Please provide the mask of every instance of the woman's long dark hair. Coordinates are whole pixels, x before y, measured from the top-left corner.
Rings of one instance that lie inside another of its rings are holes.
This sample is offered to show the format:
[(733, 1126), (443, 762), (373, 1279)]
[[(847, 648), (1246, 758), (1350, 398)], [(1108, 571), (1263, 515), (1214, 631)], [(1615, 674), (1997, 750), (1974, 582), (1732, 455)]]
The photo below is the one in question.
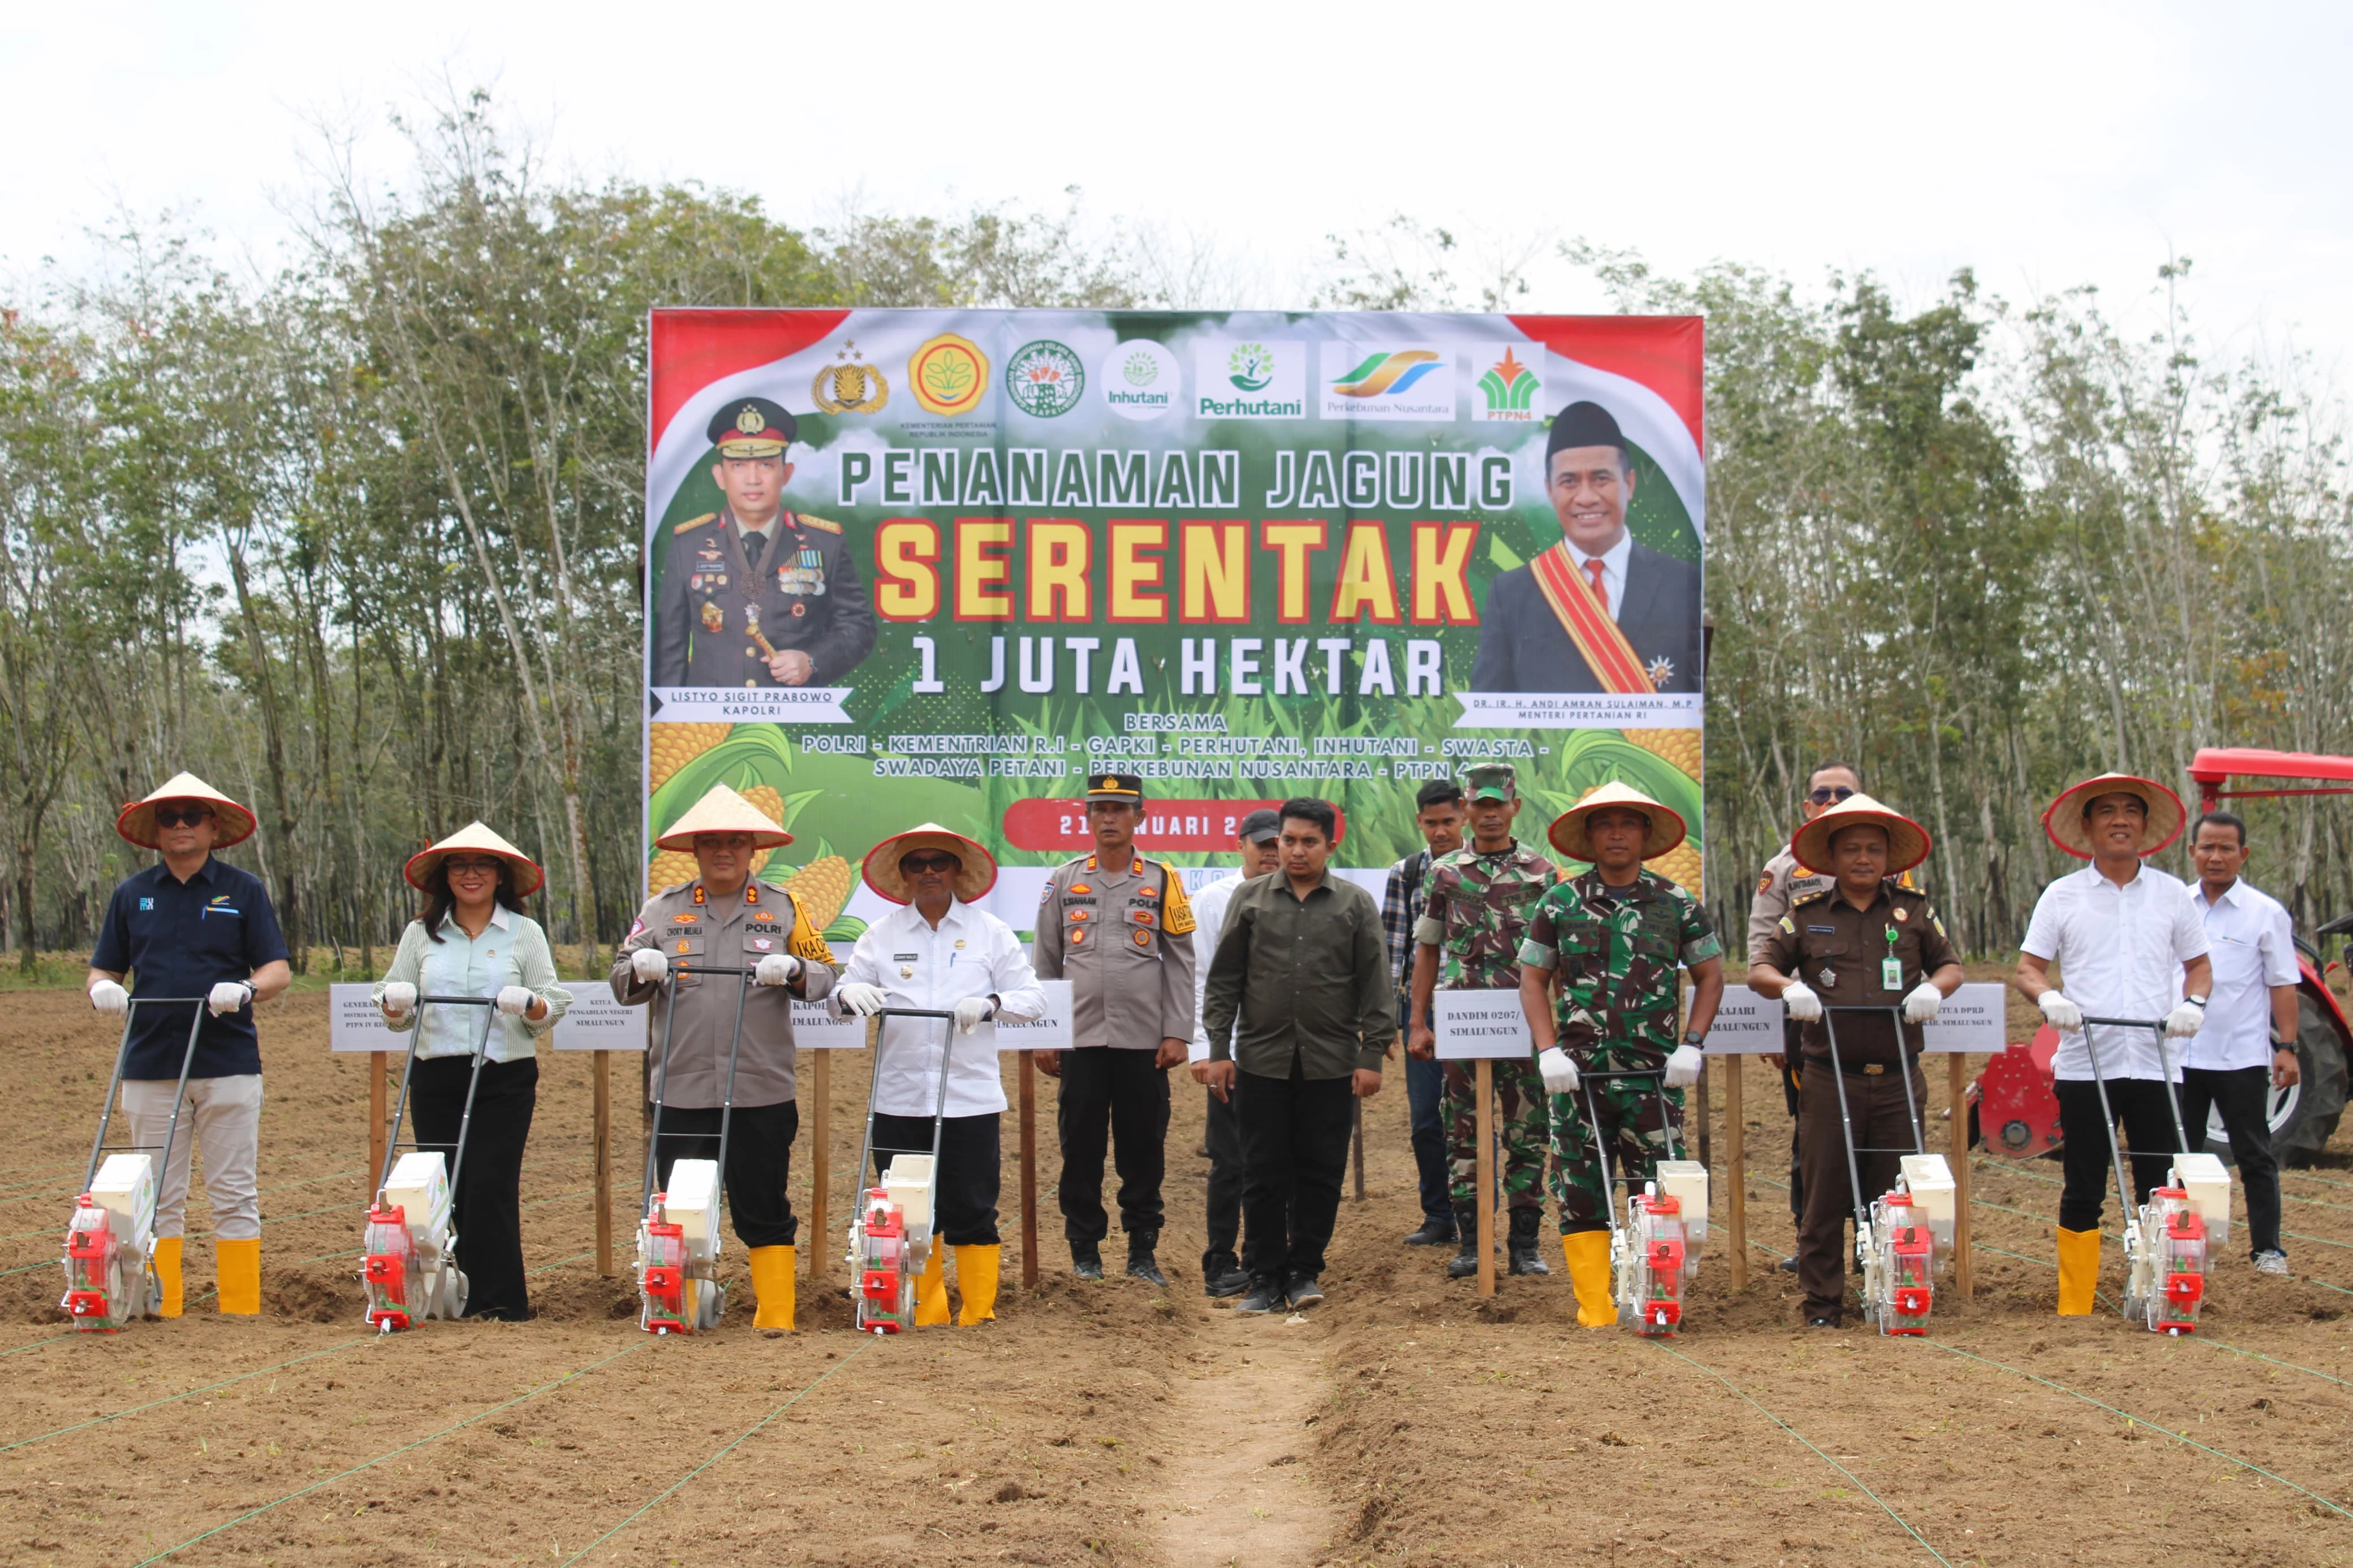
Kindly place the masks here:
[[(438, 929), (453, 910), (456, 901), (449, 886), (447, 868), (448, 857), (445, 855), (432, 868), (427, 883), (427, 904), (420, 919), (430, 941), (438, 943), (443, 941)], [(514, 890), (514, 865), (511, 860), (497, 856), (498, 873), (494, 899), (496, 904), (517, 915), (524, 912)]]

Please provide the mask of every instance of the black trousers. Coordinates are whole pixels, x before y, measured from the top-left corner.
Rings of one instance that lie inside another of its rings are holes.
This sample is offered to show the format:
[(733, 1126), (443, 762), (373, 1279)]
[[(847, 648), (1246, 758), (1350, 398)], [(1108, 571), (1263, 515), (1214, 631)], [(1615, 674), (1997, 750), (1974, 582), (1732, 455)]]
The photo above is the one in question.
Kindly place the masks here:
[(535, 1106), (536, 1058), (482, 1064), (460, 1164), (455, 1152), (472, 1070), (471, 1057), (419, 1058), (414, 1065), (409, 1100), (414, 1136), (424, 1150), (438, 1150), (459, 1173), (451, 1210), (458, 1236), (457, 1258), (470, 1286), (465, 1315), (522, 1321), (530, 1316), (520, 1235), (520, 1173)]
[(1244, 1165), (1240, 1129), (1231, 1100), (1220, 1100), (1213, 1091), (1207, 1096), (1206, 1142), (1210, 1160), (1207, 1189), (1207, 1243), (1201, 1261), (1205, 1278), (1239, 1267), (1238, 1240), (1240, 1231)]
[[(2081, 1232), (2097, 1227), (2115, 1172), (2109, 1137), (2103, 1128), (2098, 1083), (2086, 1079), (2054, 1081), (2063, 1130), (2063, 1171), (2064, 1181), (2057, 1223), (2061, 1228)], [(2162, 1184), (2176, 1149), (2176, 1134), (2166, 1084), (2157, 1079), (2111, 1079), (2105, 1084), (2108, 1102), (2123, 1129), (2130, 1155), (2135, 1205), (2145, 1204), (2150, 1190)]]
[[(1798, 1238), (1799, 1279), (1804, 1289), (1806, 1317), (1841, 1319), (1845, 1296), (1848, 1226), (1855, 1210), (1846, 1162), (1847, 1144), (1839, 1100), (1840, 1076), (1826, 1060), (1810, 1060), (1803, 1065), (1800, 1125), (1806, 1205)], [(1893, 1071), (1877, 1075), (1852, 1073), (1844, 1075), (1847, 1116), (1857, 1150), (1894, 1150), (1897, 1152), (1856, 1153), (1856, 1165), (1865, 1205), (1892, 1189), (1900, 1172), (1899, 1158), (1915, 1147), (1917, 1124), (1907, 1120), (1905, 1084)], [(1926, 1105), (1926, 1082), (1915, 1067), (1911, 1089), (1915, 1106)]]
[[(730, 1121), (723, 1181), (733, 1232), (745, 1247), (794, 1245), (798, 1223), (787, 1195), (790, 1149), (797, 1130), (797, 1101), (788, 1100), (763, 1106), (734, 1106)], [(666, 1189), (674, 1163), (681, 1159), (715, 1160), (719, 1157), (721, 1109), (666, 1107), (661, 1113), (658, 1184)]]
[(2180, 1092), (2183, 1126), (2191, 1140), (2201, 1146), (2211, 1109), (2220, 1108), (2232, 1156), (2243, 1187), (2252, 1254), (2279, 1250), (2282, 1205), (2278, 1164), (2271, 1146), (2268, 1118), (2271, 1068), (2258, 1067), (2229, 1070), (2184, 1068)]
[(1284, 1282), (1294, 1277), (1320, 1275), (1335, 1222), (1353, 1126), (1353, 1078), (1306, 1079), (1294, 1062), (1292, 1077), (1282, 1079), (1238, 1070), (1234, 1101), (1244, 1166), (1242, 1200), (1248, 1240), (1242, 1265), (1254, 1279)]
[[(942, 1119), (940, 1129), (940, 1156), (934, 1173), (935, 1226), (939, 1237), (950, 1246), (1000, 1246), (997, 1219), (1000, 1184), (999, 1112), (987, 1113)], [(873, 1180), (878, 1186), (894, 1152), (930, 1152), (934, 1125), (929, 1116), (906, 1116), (877, 1112), (872, 1124), (875, 1151)]]
[(1161, 1230), (1166, 1216), (1161, 1194), (1165, 1169), (1165, 1138), (1170, 1118), (1170, 1093), (1166, 1070), (1155, 1067), (1153, 1050), (1093, 1047), (1061, 1052), (1057, 1127), (1062, 1165), (1057, 1191), (1067, 1238), (1072, 1243), (1099, 1244), (1108, 1233), (1108, 1218), (1101, 1193), (1107, 1142), (1112, 1143), (1120, 1188), (1117, 1196), (1123, 1229), (1130, 1233)]
[(1802, 1225), (1806, 1215), (1801, 1141), (1802, 1134), (1800, 1057), (1802, 1052), (1802, 1024), (1796, 1020), (1785, 1018), (1784, 1065), (1779, 1074), (1787, 1110), (1792, 1125), (1788, 1167), (1788, 1197), (1792, 1217)]

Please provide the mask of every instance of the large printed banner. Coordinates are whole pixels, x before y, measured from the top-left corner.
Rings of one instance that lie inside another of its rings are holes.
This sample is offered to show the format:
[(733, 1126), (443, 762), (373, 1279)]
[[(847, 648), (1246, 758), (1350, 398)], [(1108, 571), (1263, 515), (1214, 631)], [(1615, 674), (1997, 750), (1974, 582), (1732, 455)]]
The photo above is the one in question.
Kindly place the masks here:
[[(1088, 847), (1082, 800), (1090, 773), (1141, 773), (1150, 800), (1139, 846), (1187, 866), (1229, 857), (1242, 814), (1300, 794), (1333, 800), (1344, 818), (1337, 864), (1367, 874), (1416, 847), (1415, 790), (1484, 760), (1517, 764), (1529, 837), (1598, 783), (1622, 778), (1683, 813), (1694, 837), (1657, 868), (1694, 888), (1699, 875), (1702, 608), (1701, 323), (1698, 319), (1361, 313), (672, 310), (652, 315), (647, 551), (648, 843), (716, 781), (734, 786), (797, 836), (765, 870), (843, 936), (884, 907), (856, 884), (855, 863), (887, 834), (931, 820), (993, 845), (1006, 867), (991, 906), (1027, 929), (1045, 869)], [(691, 857), (649, 852), (650, 888), (691, 878)]]

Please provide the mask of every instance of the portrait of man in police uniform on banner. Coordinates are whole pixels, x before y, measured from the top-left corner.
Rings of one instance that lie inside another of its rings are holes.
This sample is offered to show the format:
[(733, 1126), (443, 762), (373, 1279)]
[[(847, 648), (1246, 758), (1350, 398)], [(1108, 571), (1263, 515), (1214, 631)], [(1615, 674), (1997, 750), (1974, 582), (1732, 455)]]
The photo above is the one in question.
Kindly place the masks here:
[(725, 500), (721, 510), (676, 523), (656, 546), (664, 552), (653, 613), (652, 685), (658, 688), (841, 687), (875, 646), (876, 627), (872, 608), (840, 523), (786, 508), (785, 492), (794, 470), (788, 452), (797, 428), (794, 415), (766, 398), (730, 400), (712, 418), (708, 434), (716, 449), (711, 475)]
[(1530, 562), (1495, 576), (1489, 591), (1469, 690), (1486, 692), (1648, 694), (1700, 690), (1703, 614), (1701, 568), (1634, 542), (1625, 522), (1638, 479), (1616, 417), (1596, 402), (1578, 401), (1563, 409), (1551, 424), (1545, 457), (1546, 492), (1561, 525), (1563, 539)]

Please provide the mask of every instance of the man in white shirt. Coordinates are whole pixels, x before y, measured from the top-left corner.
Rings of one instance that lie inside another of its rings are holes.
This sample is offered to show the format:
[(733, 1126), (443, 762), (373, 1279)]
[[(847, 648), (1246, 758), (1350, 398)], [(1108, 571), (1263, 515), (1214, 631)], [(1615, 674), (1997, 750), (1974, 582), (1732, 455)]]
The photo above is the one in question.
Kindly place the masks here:
[[(2046, 834), (2063, 849), (2093, 864), (2052, 881), (2037, 900), (2013, 982), (2062, 1036), (2052, 1068), (2065, 1139), (2063, 1150), (2064, 1182), (2057, 1222), (2060, 1315), (2086, 1315), (2092, 1311), (2099, 1267), (2099, 1223), (2110, 1173), (2114, 1127), (2104, 1125), (2101, 1093), (2124, 1127), (2132, 1151), (2136, 1205), (2161, 1182), (2177, 1143), (2168, 1078), (2178, 1075), (2179, 1051), (2166, 1046), (2199, 1032), (2211, 980), (2205, 929), (2182, 881), (2141, 863), (2178, 837), (2187, 816), (2178, 796), (2160, 784), (2131, 775), (2109, 773), (2071, 786), (2042, 815)], [(2160, 1024), (2161, 1029), (2095, 1023), (2085, 1032), (2084, 1018)], [(2065, 992), (2048, 977), (2053, 961), (2061, 965)]]
[(2209, 940), (2213, 987), (2202, 1028), (2190, 1041), (2180, 1077), (2183, 1124), (2192, 1142), (2202, 1142), (2211, 1110), (2219, 1109), (2243, 1189), (2253, 1260), (2261, 1272), (2285, 1276), (2289, 1267), (2280, 1241), (2281, 1202), (2277, 1163), (2269, 1142), (2269, 1089), (2296, 1084), (2300, 1071), (2295, 1043), (2299, 1023), (2298, 965), (2291, 918), (2284, 907), (2243, 880), (2240, 875), (2250, 855), (2243, 820), (2232, 813), (2209, 812), (2198, 819), (2189, 852), (2200, 879), (2193, 898)]
[[(1205, 1140), (1210, 1163), (1207, 1197), (1207, 1245), (1202, 1259), (1205, 1295), (1214, 1298), (1239, 1296), (1249, 1288), (1249, 1277), (1240, 1264), (1239, 1243), (1241, 1210), (1242, 1163), (1240, 1133), (1230, 1102), (1206, 1089), (1207, 1111)], [(1281, 820), (1275, 810), (1259, 807), (1242, 818), (1237, 836), (1240, 868), (1193, 890), (1192, 900), (1198, 925), (1212, 955), (1234, 892), (1247, 880), (1280, 868)], [(1203, 1010), (1208, 963), (1196, 963), (1196, 1031), (1188, 1048), (1191, 1075), (1206, 1087), (1210, 1049)]]
[[(1048, 1005), (1024, 946), (1006, 922), (972, 904), (995, 883), (998, 868), (984, 846), (933, 824), (926, 824), (878, 843), (864, 862), (864, 879), (880, 896), (902, 906), (862, 932), (835, 993), (846, 1012), (863, 1016), (887, 1007), (955, 1012), (951, 1037), (937, 1019), (884, 1019), (873, 1109), (877, 1181), (887, 1152), (930, 1152), (943, 1068), (948, 1075), (934, 1184), (935, 1238), (956, 1254), (964, 1326), (992, 1321), (1002, 1250), (997, 1223), (1000, 1163), (998, 1116), (1006, 1108), (992, 1020), (1026, 1021), (1042, 1016)], [(948, 1322), (943, 1245), (934, 1246), (918, 1285), (916, 1323), (921, 1326)]]

